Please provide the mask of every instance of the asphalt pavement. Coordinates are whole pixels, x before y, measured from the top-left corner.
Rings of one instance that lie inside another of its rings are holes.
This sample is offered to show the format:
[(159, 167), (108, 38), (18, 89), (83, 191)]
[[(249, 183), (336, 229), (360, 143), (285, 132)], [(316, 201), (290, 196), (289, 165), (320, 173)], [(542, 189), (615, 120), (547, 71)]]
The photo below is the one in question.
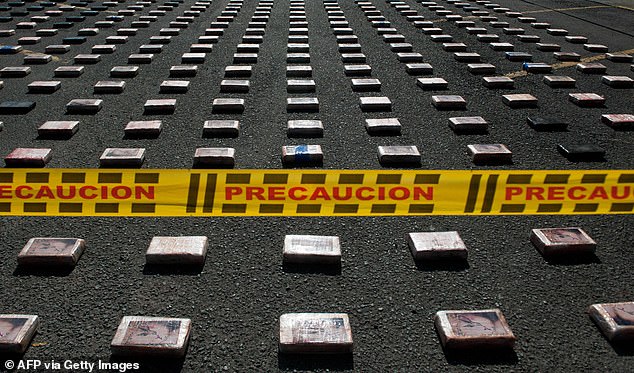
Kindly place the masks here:
[[(192, 336), (186, 358), (178, 360), (141, 360), (141, 371), (174, 372), (236, 371), (240, 372), (303, 371), (413, 372), (468, 371), (524, 372), (633, 371), (634, 353), (611, 346), (585, 312), (592, 303), (633, 301), (634, 221), (631, 215), (592, 216), (432, 216), (426, 217), (194, 218), (0, 217), (0, 313), (35, 314), (42, 318), (38, 332), (22, 359), (122, 362), (110, 355), (110, 343), (121, 318), (126, 315), (181, 317), (192, 319)], [(315, 93), (286, 93), (286, 60), (289, 26), (289, 0), (275, 0), (252, 74), (249, 93), (220, 93), (220, 84), (258, 4), (248, 0), (199, 67), (186, 94), (159, 94), (160, 83), (170, 79), (169, 72), (223, 10), (228, 1), (216, 1), (176, 35), (135, 78), (127, 78), (123, 94), (93, 94), (93, 86), (100, 80), (110, 80), (110, 68), (127, 65), (127, 58), (195, 3), (186, 0), (121, 44), (77, 78), (55, 78), (54, 69), (73, 64), (73, 56), (85, 53), (165, 2), (155, 2), (114, 24), (43, 65), (30, 65), (32, 72), (24, 78), (1, 78), (0, 101), (34, 101), (37, 107), (25, 115), (0, 115), (0, 155), (4, 157), (17, 147), (50, 147), (54, 156), (46, 168), (97, 168), (103, 149), (114, 147), (147, 148), (146, 169), (191, 168), (197, 147), (226, 146), (236, 148), (236, 169), (281, 169), (282, 146), (305, 143), (322, 145), (325, 169), (378, 169), (377, 145), (416, 145), (422, 154), (421, 168), (438, 170), (507, 169), (633, 169), (634, 131), (616, 131), (601, 122), (602, 114), (633, 114), (633, 89), (615, 89), (602, 83), (601, 75), (634, 76), (630, 63), (618, 63), (520, 21), (478, 5), (509, 24), (589, 60), (606, 65), (606, 74), (583, 74), (529, 43), (522, 42), (444, 0), (436, 3), (475, 22), (539, 61), (554, 65), (553, 75), (566, 75), (576, 79), (576, 88), (553, 89), (542, 82), (544, 74), (523, 74), (521, 62), (513, 62), (443, 16), (412, 0), (403, 2), (495, 67), (498, 75), (514, 76), (515, 89), (490, 89), (462, 63), (384, 0), (370, 0), (434, 70), (433, 75), (449, 82), (446, 91), (423, 91), (372, 26), (358, 5), (349, 0), (338, 1), (372, 68), (372, 77), (381, 80), (381, 93), (353, 93), (322, 1), (305, 1)], [(608, 47), (610, 52), (634, 53), (633, 7), (629, 1), (499, 0), (497, 4)], [(501, 308), (518, 340), (513, 352), (503, 354), (451, 355), (442, 349), (431, 318), (439, 310)], [(354, 344), (352, 356), (301, 357), (278, 354), (278, 316), (291, 312), (344, 312), (350, 315)], [(342, 239), (341, 273), (290, 271), (282, 265), (282, 245), (286, 234), (336, 235)], [(159, 271), (146, 267), (144, 254), (153, 236), (209, 236), (210, 248), (202, 271)], [(16, 266), (17, 254), (31, 237), (74, 237), (86, 239), (86, 251), (71, 272), (27, 271)], [(555, 264), (546, 262), (529, 240), (530, 229), (566, 226), (582, 227), (598, 244), (596, 258)], [(404, 236), (411, 231), (458, 231), (469, 250), (468, 266), (416, 267)], [(23, 66), (23, 58), (95, 24), (134, 3), (126, 2), (108, 8), (15, 54), (0, 56), (0, 67)], [(474, 165), (467, 153), (467, 144), (504, 143), (513, 153), (513, 164), (493, 166)], [(597, 144), (607, 152), (603, 162), (571, 162), (558, 153), (557, 144)], [(79, 131), (68, 140), (38, 139), (37, 129), (44, 121), (79, 120)], [(324, 137), (309, 139), (287, 138), (286, 125), (290, 119), (320, 119), (324, 125)], [(448, 127), (449, 117), (482, 116), (490, 123), (488, 134), (457, 135)], [(237, 119), (241, 126), (238, 138), (202, 138), (203, 123), (212, 119)], [(129, 121), (162, 119), (163, 131), (156, 139), (128, 139), (123, 130)], [(364, 127), (366, 118), (398, 117), (403, 127), (401, 136), (369, 136)], [(526, 124), (527, 116), (554, 116), (570, 123), (566, 132), (537, 132)], [(103, 98), (103, 108), (95, 115), (66, 115), (65, 104), (76, 98)], [(318, 113), (287, 113), (286, 97), (318, 97), (321, 106)], [(439, 111), (432, 105), (431, 95), (460, 95), (468, 102), (466, 111)], [(213, 114), (212, 100), (219, 97), (245, 98), (243, 114)], [(392, 112), (362, 113), (359, 96), (388, 96), (393, 104)], [(176, 98), (176, 111), (169, 115), (143, 115), (146, 99)], [(512, 109), (503, 103), (502, 94), (527, 93), (538, 98), (538, 108)], [(582, 108), (568, 101), (571, 92), (596, 93), (606, 98), (604, 107)], [(61, 80), (61, 89), (51, 94), (28, 94), (26, 85), (37, 80)], [(98, 4), (90, 2), (36, 26), (43, 29)], [(16, 29), (15, 35), (0, 38), (1, 45), (17, 45), (19, 37), (36, 35), (34, 29)], [(45, 13), (41, 9), (0, 24), (0, 29), (15, 29), (17, 23)], [(33, 4), (29, 2), (0, 12), (0, 17)]]

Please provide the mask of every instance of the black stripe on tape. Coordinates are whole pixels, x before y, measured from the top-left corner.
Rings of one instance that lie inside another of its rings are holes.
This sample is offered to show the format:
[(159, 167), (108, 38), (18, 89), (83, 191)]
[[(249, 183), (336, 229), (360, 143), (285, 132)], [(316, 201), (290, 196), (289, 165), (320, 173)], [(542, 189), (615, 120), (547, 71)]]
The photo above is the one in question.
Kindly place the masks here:
[(544, 184), (567, 184), (570, 176), (570, 174), (547, 174), (544, 180)]
[(610, 212), (630, 212), (634, 211), (634, 203), (613, 203), (610, 209)]
[(26, 183), (48, 183), (49, 181), (49, 174), (48, 172), (44, 173), (32, 173), (30, 172), (26, 174), (26, 178), (25, 179)]
[(207, 174), (207, 181), (205, 189), (204, 201), (203, 206), (203, 213), (213, 213), (216, 186), (217, 178), (217, 174)]
[(317, 214), (321, 212), (321, 205), (319, 204), (298, 204), (297, 206), (296, 213), (306, 213)]
[(245, 204), (223, 204), (222, 208), (222, 212), (227, 214), (236, 213), (246, 213), (247, 205)]
[(537, 210), (538, 213), (549, 213), (560, 212), (563, 206), (563, 204), (552, 204), (542, 203), (544, 204), (539, 204)]
[(491, 210), (496, 191), (497, 182), (499, 175), (490, 175), (487, 180), (485, 194), (481, 212), (486, 213), (491, 212)]
[(387, 213), (391, 214), (395, 213), (396, 208), (396, 204), (373, 204), (371, 208), (371, 213)]
[(186, 211), (188, 213), (195, 213), (197, 205), (197, 199), (199, 187), (200, 179), (200, 174), (190, 174), (190, 182), (188, 192)]
[(131, 208), (131, 212), (134, 213), (155, 213), (156, 209), (156, 204), (152, 203), (132, 203)]
[(7, 183), (9, 183), (13, 182), (13, 173), (0, 173), (0, 182)]
[(408, 212), (414, 214), (433, 213), (434, 208), (434, 204), (411, 204), (409, 207)]
[(341, 184), (362, 184), (364, 181), (364, 174), (340, 174), (338, 183)]
[(287, 184), (288, 180), (288, 174), (264, 174), (263, 181), (264, 184)]
[(379, 184), (399, 184), (401, 183), (402, 175), (400, 174), (379, 174), (378, 176), (377, 174), (377, 179), (376, 183)]
[(59, 212), (62, 213), (82, 213), (83, 211), (83, 204), (81, 203), (63, 203), (63, 202), (59, 204)]
[(301, 180), (301, 184), (325, 184), (326, 178), (326, 174), (302, 174)]
[(141, 183), (154, 184), (159, 183), (160, 175), (159, 173), (141, 173), (135, 175), (135, 183)]
[(419, 174), (415, 176), (414, 184), (438, 184), (441, 175), (439, 174)]
[(284, 204), (261, 204), (259, 208), (259, 212), (262, 213), (279, 214), (283, 213), (284, 208)]
[(355, 214), (358, 212), (359, 206), (358, 204), (335, 204), (334, 208), (333, 213), (338, 214), (342, 214), (351, 213)]
[(530, 184), (533, 175), (529, 174), (516, 174), (512, 175), (508, 175), (507, 182), (505, 183), (510, 184)]
[(96, 203), (95, 206), (95, 212), (98, 213), (118, 213), (119, 211), (119, 204), (117, 203)]
[(579, 203), (575, 205), (574, 212), (595, 212), (599, 209), (599, 204), (597, 203)]
[(34, 212), (45, 213), (47, 210), (47, 204), (45, 203), (24, 203), (24, 211), (25, 213)]
[(227, 174), (226, 177), (226, 184), (249, 184), (250, 182), (251, 175), (249, 174)]
[(121, 183), (122, 181), (122, 173), (99, 173), (98, 176), (98, 183)]
[(634, 183), (634, 174), (622, 174), (619, 176), (618, 183)]
[(470, 182), (468, 195), (464, 211), (466, 213), (470, 213), (474, 212), (478, 194), (480, 181), (481, 181), (482, 175), (472, 175)]
[(502, 204), (500, 211), (502, 213), (520, 213), (524, 211), (526, 206), (525, 204)]
[(608, 174), (586, 174), (582, 176), (581, 184), (582, 183), (605, 183), (606, 178)]
[(62, 183), (85, 183), (86, 175), (85, 173), (77, 173), (63, 172), (62, 175)]

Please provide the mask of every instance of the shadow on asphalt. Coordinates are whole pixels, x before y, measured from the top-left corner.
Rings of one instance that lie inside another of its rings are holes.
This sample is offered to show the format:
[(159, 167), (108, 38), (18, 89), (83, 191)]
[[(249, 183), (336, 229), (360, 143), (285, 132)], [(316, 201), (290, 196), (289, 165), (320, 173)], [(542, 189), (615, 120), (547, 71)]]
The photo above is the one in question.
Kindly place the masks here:
[(197, 169), (233, 169), (234, 167), (234, 165), (230, 165), (214, 164), (213, 166), (211, 165), (193, 165), (192, 168)]
[[(24, 355), (24, 353), (18, 354), (20, 353), (0, 353), (0, 372), (4, 373), (5, 372), (14, 372), (18, 370), (16, 369), (8, 369), (7, 366), (8, 366), (6, 362), (11, 361), (15, 364), (14, 367), (17, 367), (17, 363), (23, 359)], [(27, 370), (28, 372), (28, 369), (24, 369), (22, 370)]]
[(71, 135), (49, 135), (45, 136), (39, 135), (34, 139), (38, 141), (44, 140), (59, 141), (64, 141), (68, 140), (73, 136)]
[[(618, 356), (634, 356), (634, 344), (632, 344), (631, 340), (623, 340), (611, 341), (602, 333), (601, 333), (605, 341), (610, 344), (610, 345)], [(597, 328), (598, 332), (601, 330)]]
[(419, 169), (423, 166), (421, 162), (395, 162), (393, 163), (381, 163), (381, 167), (384, 169), (404, 170), (411, 169)]
[(284, 163), (283, 166), (284, 169), (318, 169), (322, 170), (323, 166), (323, 161), (305, 161), (307, 162), (297, 163), (299, 164)]
[(625, 342), (612, 342), (611, 345), (615, 352), (620, 356), (634, 356), (634, 344), (631, 343), (631, 341), (627, 342), (623, 341)]
[(65, 277), (70, 275), (74, 269), (74, 267), (60, 267), (56, 268), (50, 267), (41, 267), (35, 266), (33, 267), (17, 266), (13, 273), (14, 276), (22, 277), (23, 276), (51, 277)]
[(504, 348), (486, 349), (478, 348), (480, 349), (457, 351), (443, 349), (447, 362), (452, 365), (512, 365), (517, 364), (518, 360), (517, 354), (515, 352), (512, 348)]
[(458, 130), (453, 130), (454, 133), (458, 136), (463, 136), (482, 135), (488, 135), (490, 130), (486, 129), (472, 129), (468, 130), (460, 129)]
[(287, 263), (283, 263), (283, 271), (287, 273), (308, 274), (321, 274), (334, 276), (341, 275), (342, 271), (342, 267), (340, 263), (334, 265), (312, 264), (305, 264)]
[(123, 139), (126, 140), (133, 140), (152, 139), (156, 139), (161, 135), (157, 133), (158, 134), (142, 134), (138, 135), (134, 134), (124, 134)]
[(470, 268), (469, 264), (467, 260), (452, 260), (445, 260), (423, 261), (415, 261), (416, 266), (419, 271), (450, 271), (457, 272), (466, 270)]
[(621, 127), (611, 127), (617, 132), (634, 132), (634, 126), (623, 126)]
[(144, 275), (176, 275), (195, 276), (200, 275), (203, 269), (203, 266), (197, 265), (179, 265), (175, 264), (169, 265), (150, 265), (146, 264), (144, 267), (143, 272)]
[[(155, 357), (149, 358), (136, 358), (111, 356), (108, 363), (117, 364), (124, 364), (126, 363), (131, 364), (138, 363), (140, 369), (136, 370), (128, 368), (127, 372), (151, 373), (155, 372), (166, 373), (178, 373), (182, 371), (185, 359), (186, 358), (174, 358), (172, 359)], [(116, 369), (113, 371), (122, 371)]]
[(354, 367), (353, 357), (352, 353), (344, 354), (318, 354), (314, 355), (298, 354), (292, 354), (278, 353), (278, 366), (280, 370), (318, 370), (326, 369), (334, 371), (352, 370)]
[(564, 265), (562, 266), (571, 265), (594, 264), (600, 264), (601, 260), (593, 253), (589, 254), (581, 254), (569, 255), (555, 256), (546, 258), (546, 262), (551, 265)]
[(493, 160), (477, 161), (473, 161), (474, 165), (479, 166), (493, 166), (508, 165), (512, 165), (515, 163), (511, 160), (497, 160), (491, 159)]
[(599, 157), (601, 158), (576, 158), (568, 159), (569, 162), (577, 164), (584, 163), (603, 163), (607, 162), (607, 159), (603, 157)]

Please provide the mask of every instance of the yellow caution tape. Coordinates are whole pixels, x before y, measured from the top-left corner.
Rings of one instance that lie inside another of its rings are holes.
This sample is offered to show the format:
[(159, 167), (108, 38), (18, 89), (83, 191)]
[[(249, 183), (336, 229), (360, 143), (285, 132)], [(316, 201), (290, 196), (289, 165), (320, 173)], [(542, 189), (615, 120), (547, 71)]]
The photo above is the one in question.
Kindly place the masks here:
[(296, 216), (367, 216), (545, 214), (630, 214), (634, 212), (634, 170), (500, 171), (444, 170), (221, 170), (39, 169), (1, 169), (0, 174), (0, 215), (29, 216)]

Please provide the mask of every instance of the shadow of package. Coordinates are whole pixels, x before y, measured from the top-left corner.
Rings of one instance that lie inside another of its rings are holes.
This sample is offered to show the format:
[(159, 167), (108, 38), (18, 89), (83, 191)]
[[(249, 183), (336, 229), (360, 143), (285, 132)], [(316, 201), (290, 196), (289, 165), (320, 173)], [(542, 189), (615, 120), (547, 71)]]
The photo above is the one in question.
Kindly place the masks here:
[(12, 315), (4, 314), (0, 316), (0, 353), (15, 353), (20, 354), (25, 352), (36, 332), (39, 322), (38, 316), (32, 315)]
[(452, 350), (458, 349), (505, 348), (513, 348), (516, 339), (506, 321), (502, 312), (498, 309), (489, 309), (485, 310), (459, 310), (441, 311), (437, 312), (434, 318), (435, 325), (442, 344), (445, 349)]
[(630, 342), (634, 339), (634, 302), (621, 302), (617, 303), (594, 304), (589, 307), (588, 312), (591, 318), (609, 341), (617, 343)]
[(351, 353), (353, 349), (353, 343), (351, 329), (348, 315), (344, 313), (291, 313), (281, 315), (280, 320), (280, 333), (279, 352), (284, 353), (324, 353), (328, 354), (339, 353)]
[(172, 357), (176, 358), (185, 356), (190, 335), (191, 325), (191, 320), (187, 319), (152, 317), (130, 316), (124, 316), (111, 343), (111, 351), (113, 355), (144, 356), (149, 356)]

